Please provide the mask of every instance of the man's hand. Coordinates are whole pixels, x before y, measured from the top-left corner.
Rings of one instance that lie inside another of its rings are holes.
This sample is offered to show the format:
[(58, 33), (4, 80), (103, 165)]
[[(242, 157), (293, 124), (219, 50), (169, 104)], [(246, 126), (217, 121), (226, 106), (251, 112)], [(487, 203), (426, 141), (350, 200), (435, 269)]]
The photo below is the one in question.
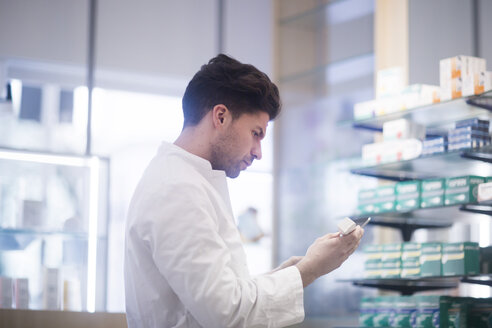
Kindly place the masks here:
[(364, 233), (363, 229), (358, 226), (353, 232), (347, 235), (340, 236), (340, 233), (335, 233), (327, 234), (315, 240), (315, 241), (308, 249), (305, 255), (296, 265), (300, 272), (304, 287), (306, 287), (319, 277), (332, 271), (339, 267), (355, 250), (357, 248)]
[(297, 264), (299, 261), (303, 259), (303, 256), (292, 256), (287, 260), (281, 264), (281, 265), (271, 271), (271, 273), (272, 273)]

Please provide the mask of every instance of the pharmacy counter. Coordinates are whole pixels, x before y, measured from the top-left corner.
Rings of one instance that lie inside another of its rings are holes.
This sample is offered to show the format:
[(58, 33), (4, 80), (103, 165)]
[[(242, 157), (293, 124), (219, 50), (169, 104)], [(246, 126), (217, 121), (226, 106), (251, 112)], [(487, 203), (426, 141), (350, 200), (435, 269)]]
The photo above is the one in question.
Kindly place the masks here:
[(125, 313), (97, 313), (79, 312), (57, 311), (18, 310), (12, 309), (0, 309), (0, 327), (19, 328), (30, 328), (40, 327), (63, 328), (67, 327), (76, 328), (84, 328), (88, 327), (95, 328), (127, 328)]

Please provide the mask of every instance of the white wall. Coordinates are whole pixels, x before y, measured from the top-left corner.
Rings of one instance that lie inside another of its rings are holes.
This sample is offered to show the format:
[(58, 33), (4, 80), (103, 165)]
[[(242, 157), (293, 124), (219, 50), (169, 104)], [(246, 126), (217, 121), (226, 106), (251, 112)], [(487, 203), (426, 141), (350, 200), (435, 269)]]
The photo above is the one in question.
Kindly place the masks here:
[(28, 0), (0, 0), (0, 57), (8, 58), (12, 57), (45, 61), (75, 64), (85, 64), (87, 52), (88, 0), (44, 0), (40, 1)]
[(446, 58), (458, 55), (473, 55), (472, 5), (472, 1), (452, 0), (410, 0), (409, 6), (409, 83), (425, 83), (439, 85), (439, 63), (440, 59)]
[(241, 61), (253, 64), (272, 78), (273, 70), (273, 43), (274, 41), (273, 0), (227, 0), (225, 4), (224, 16), (225, 20), (224, 27), (224, 52), (232, 56)]

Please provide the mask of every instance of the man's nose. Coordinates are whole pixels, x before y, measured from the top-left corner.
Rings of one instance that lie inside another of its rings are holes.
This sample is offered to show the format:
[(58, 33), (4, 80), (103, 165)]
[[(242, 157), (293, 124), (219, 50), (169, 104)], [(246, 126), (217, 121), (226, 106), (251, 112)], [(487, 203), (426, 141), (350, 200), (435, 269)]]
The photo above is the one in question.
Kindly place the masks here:
[(251, 154), (254, 158), (254, 159), (259, 160), (262, 158), (261, 143), (262, 142), (257, 142), (252, 149)]

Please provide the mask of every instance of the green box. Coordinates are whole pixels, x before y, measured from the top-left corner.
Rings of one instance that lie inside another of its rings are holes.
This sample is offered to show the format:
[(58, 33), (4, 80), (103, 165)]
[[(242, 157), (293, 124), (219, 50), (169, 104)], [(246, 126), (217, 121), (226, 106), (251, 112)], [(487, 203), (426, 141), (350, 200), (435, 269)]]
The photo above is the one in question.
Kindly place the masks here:
[(384, 297), (376, 297), (376, 307), (377, 311), (373, 318), (373, 323), (374, 327), (391, 327), (391, 317), (394, 310), (394, 298), (396, 297), (390, 296)]
[(438, 179), (433, 179), (423, 180), (421, 183), (421, 194), (420, 207), (423, 208), (441, 206), (445, 205), (444, 204), (445, 179), (440, 178)]
[(422, 277), (441, 276), (442, 274), (442, 265), (441, 261), (442, 257), (442, 243), (436, 242), (429, 243), (421, 243), (421, 252), (420, 261), (421, 271), (420, 273)]
[(402, 278), (409, 277), (416, 277), (420, 276), (420, 272), (421, 270), (420, 265), (421, 247), (421, 243), (403, 243), (402, 248), (402, 265), (401, 276)]
[(440, 296), (430, 295), (419, 295), (415, 297), (417, 306), (417, 310), (414, 328), (439, 328), (439, 318), (440, 300)]
[(366, 245), (363, 249), (365, 260), (365, 266), (364, 264), (365, 272), (365, 278), (381, 278), (382, 258), (382, 245), (372, 244), (370, 245)]
[(444, 276), (467, 275), (475, 275), (480, 273), (480, 249), (478, 243), (472, 242), (466, 242), (462, 243), (447, 243), (443, 244), (442, 259), (442, 268)]
[(359, 326), (362, 327), (374, 327), (374, 323), (373, 322), (375, 314), (377, 311), (376, 303), (374, 298), (368, 297), (362, 297), (360, 303)]
[(469, 176), (463, 176), (450, 178), (446, 179), (445, 201), (445, 205), (449, 205), (471, 203), (477, 202), (478, 185), (485, 182), (485, 178), (478, 176), (467, 175)]
[(440, 301), (440, 327), (457, 328), (467, 328), (468, 311), (469, 307), (469, 302), (467, 299), (458, 297), (441, 296)]
[(395, 211), (396, 205), (396, 192), (395, 185), (389, 185), (387, 186), (378, 187), (376, 190), (377, 203), (375, 203), (375, 213), (390, 212)]
[(364, 190), (360, 190), (358, 196), (358, 205), (357, 209), (360, 214), (370, 214), (375, 213), (376, 208), (375, 207), (375, 203), (377, 203), (377, 200), (376, 189), (368, 189)]
[(395, 297), (395, 301), (394, 314), (391, 319), (391, 327), (402, 328), (412, 328), (412, 322), (416, 316), (417, 308), (416, 303), (414, 298), (410, 296), (398, 296), (400, 297)]
[(396, 185), (396, 211), (408, 211), (420, 208), (420, 200), (421, 182), (417, 180), (413, 181), (401, 182)]
[(399, 278), (401, 275), (401, 271), (402, 263), (401, 259), (402, 245), (401, 243), (392, 243), (390, 244), (386, 244), (382, 245), (382, 258), (381, 278)]
[(469, 327), (480, 328), (488, 328), (492, 327), (492, 298), (485, 298), (481, 299), (474, 299), (469, 305), (469, 310), (468, 321)]

